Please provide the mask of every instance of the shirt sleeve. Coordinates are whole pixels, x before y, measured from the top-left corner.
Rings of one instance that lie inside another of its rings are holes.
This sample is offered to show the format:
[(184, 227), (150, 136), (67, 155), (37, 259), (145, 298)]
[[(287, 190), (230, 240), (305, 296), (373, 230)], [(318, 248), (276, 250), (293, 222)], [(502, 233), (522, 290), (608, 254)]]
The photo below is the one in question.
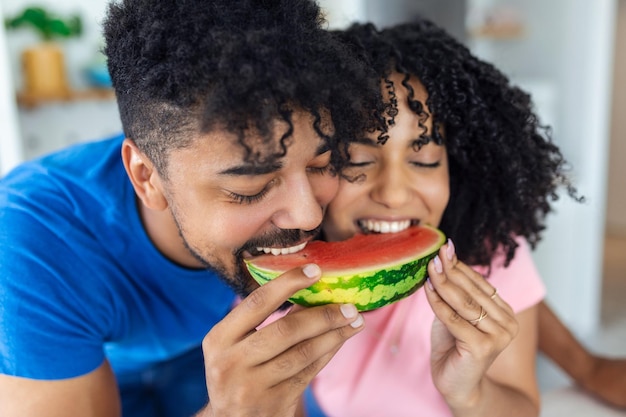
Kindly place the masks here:
[(493, 261), (491, 272), (487, 278), (490, 283), (498, 290), (498, 295), (510, 305), (516, 313), (520, 312), (539, 303), (545, 297), (546, 289), (534, 262), (528, 243), (522, 237), (516, 240), (519, 245), (515, 253), (515, 256), (507, 267), (504, 267), (502, 257), (498, 257)]
[(46, 209), (34, 207), (19, 197), (3, 201), (0, 194), (0, 261), (0, 373), (35, 379), (60, 379), (78, 376), (89, 372), (98, 367), (104, 360), (103, 337), (110, 315), (102, 310), (97, 299), (102, 297), (102, 288), (94, 278), (88, 263), (73, 251), (78, 245), (67, 243), (72, 240), (69, 225), (64, 225), (62, 218), (53, 218), (52, 200)]

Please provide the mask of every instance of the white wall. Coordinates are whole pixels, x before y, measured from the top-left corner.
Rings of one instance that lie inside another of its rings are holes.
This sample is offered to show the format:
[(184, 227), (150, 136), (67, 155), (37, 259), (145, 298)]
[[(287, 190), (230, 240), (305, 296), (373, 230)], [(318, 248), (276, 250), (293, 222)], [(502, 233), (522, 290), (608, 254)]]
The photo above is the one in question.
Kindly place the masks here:
[[(22, 156), (21, 143), (18, 128), (15, 101), (15, 97), (12, 93), (13, 89), (12, 78), (9, 62), (9, 58), (5, 40), (4, 31), (0, 29), (0, 125), (2, 128), (0, 136), (0, 176), (5, 173), (13, 167), (21, 160)], [(0, 22), (4, 21), (2, 4), (0, 4)]]
[(544, 8), (549, 5), (559, 12), (552, 17), (563, 22), (563, 31), (555, 34), (560, 37), (563, 51), (560, 62), (554, 62), (557, 79), (559, 106), (556, 140), (573, 166), (572, 173), (579, 190), (586, 198), (585, 204), (578, 204), (567, 198), (562, 198), (556, 206), (556, 213), (551, 217), (545, 240), (537, 252), (537, 261), (544, 275), (548, 289), (548, 299), (567, 324), (578, 334), (591, 334), (599, 324), (600, 298), (606, 205), (606, 193), (610, 111), (616, 0), (597, 0), (593, 2), (562, 0), (541, 3)]
[[(0, 35), (7, 43), (0, 42), (0, 47), (6, 46), (6, 54), (0, 55), (9, 58), (1, 60), (0, 75), (4, 74), (11, 79), (0, 91), (2, 102), (6, 102), (9, 108), (7, 115), (12, 121), (16, 134), (4, 133), (12, 126), (2, 123), (3, 134), (0, 138), (0, 147), (2, 158), (10, 161), (1, 165), (4, 170), (24, 159), (29, 159), (79, 141), (103, 138), (121, 131), (121, 124), (115, 100), (86, 100), (67, 102), (49, 102), (32, 109), (15, 109), (15, 93), (22, 88), (22, 79), (20, 58), (21, 50), (40, 41), (34, 32), (25, 28), (5, 33), (3, 25), (0, 29)], [(83, 21), (84, 32), (79, 38), (65, 39), (56, 41), (63, 48), (69, 84), (72, 88), (78, 90), (88, 87), (88, 81), (83, 70), (96, 60), (101, 59), (101, 21), (104, 15), (106, 4), (106, 0), (41, 0), (31, 4), (40, 5), (63, 17), (79, 14)], [(25, 6), (24, 0), (0, 0), (5, 17), (14, 16), (21, 12)]]
[[(3, 8), (5, 17), (13, 17), (24, 9), (28, 5), (35, 5), (47, 8), (54, 13), (64, 17), (78, 14), (82, 17), (84, 32), (79, 38), (64, 39), (59, 41), (64, 51), (69, 80), (71, 85), (76, 88), (84, 87), (87, 83), (82, 70), (97, 58), (102, 43), (101, 30), (101, 22), (105, 12), (107, 0), (39, 0), (35, 1), (15, 0), (0, 0)], [(39, 41), (37, 35), (32, 31), (26, 28), (19, 29), (7, 33), (9, 53), (11, 58), (11, 69), (16, 87), (22, 86), (22, 81), (19, 57), (21, 50)]]
[(607, 199), (607, 233), (626, 237), (626, 116), (626, 0), (619, 0), (617, 19), (616, 41), (614, 49), (615, 55), (613, 100), (609, 166), (609, 177)]
[[(536, 101), (536, 109), (542, 121), (554, 128), (553, 137), (572, 166), (571, 174), (581, 194), (586, 197), (586, 203), (578, 204), (564, 194), (555, 205), (555, 212), (548, 217), (548, 229), (542, 242), (535, 253), (535, 259), (548, 289), (548, 300), (560, 316), (578, 334), (590, 334), (598, 327), (602, 269), (608, 148), (614, 17), (616, 0), (597, 0), (593, 2), (582, 0), (468, 0), (468, 8), (509, 5), (516, 8), (524, 20), (526, 27), (525, 35), (518, 39), (471, 39), (468, 44), (478, 55), (495, 64), (509, 76), (513, 82), (528, 90)], [(362, 0), (363, 11), (350, 10), (351, 14), (366, 20), (377, 20), (379, 16), (370, 15), (372, 0)], [(324, 0), (320, 3), (338, 9), (342, 3)], [(380, 7), (389, 7), (390, 3), (380, 0)]]
[(318, 4), (324, 9), (329, 28), (333, 29), (344, 28), (354, 21), (362, 21), (366, 20), (365, 0), (343, 0), (339, 1), (335, 0), (318, 0)]
[(326, 11), (330, 28), (345, 28), (351, 23), (357, 21), (363, 22), (365, 21), (372, 22), (381, 28), (402, 21), (407, 21), (418, 15), (424, 15), (446, 28), (451, 34), (461, 40), (465, 38), (465, 30), (464, 26), (466, 11), (466, 0), (334, 0), (318, 0), (318, 4)]
[(553, 137), (572, 167), (571, 175), (581, 193), (587, 199), (584, 204), (577, 204), (564, 193), (554, 206), (555, 212), (548, 217), (548, 227), (544, 239), (535, 253), (535, 258), (548, 290), (547, 300), (566, 323), (579, 335), (592, 334), (599, 324), (599, 314), (606, 198), (610, 106), (615, 6), (616, 0), (554, 0), (547, 2), (543, 0), (482, 0), (491, 4), (506, 4), (515, 6), (524, 18), (527, 30), (521, 39), (480, 41), (478, 49), (521, 86), (529, 91), (538, 104), (537, 109), (543, 122), (552, 125), (554, 129)]

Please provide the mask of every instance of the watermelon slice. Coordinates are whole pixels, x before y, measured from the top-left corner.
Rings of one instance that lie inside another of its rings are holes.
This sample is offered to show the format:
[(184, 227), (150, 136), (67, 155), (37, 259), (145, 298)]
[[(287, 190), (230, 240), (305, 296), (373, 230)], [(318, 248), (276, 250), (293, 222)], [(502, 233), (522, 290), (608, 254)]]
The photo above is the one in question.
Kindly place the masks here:
[(313, 306), (334, 303), (352, 303), (361, 311), (373, 310), (401, 299), (413, 293), (423, 285), (427, 275), (427, 264), (436, 254), (439, 248), (445, 243), (446, 237), (440, 230), (427, 226), (415, 226), (397, 233), (373, 234), (359, 234), (347, 240), (335, 242), (312, 241), (301, 252), (285, 255), (263, 255), (245, 260), (247, 268), (254, 279), (261, 285), (287, 271), (303, 264), (317, 263), (322, 270), (322, 278), (310, 287), (294, 294), (290, 301), (305, 306)]

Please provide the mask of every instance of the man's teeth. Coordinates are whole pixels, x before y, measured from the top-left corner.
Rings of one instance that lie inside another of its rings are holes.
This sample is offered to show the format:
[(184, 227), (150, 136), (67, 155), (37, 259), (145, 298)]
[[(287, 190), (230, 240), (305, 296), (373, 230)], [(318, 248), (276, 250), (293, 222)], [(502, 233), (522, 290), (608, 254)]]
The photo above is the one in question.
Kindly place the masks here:
[(361, 228), (370, 231), (380, 233), (394, 233), (399, 232), (408, 228), (411, 224), (411, 220), (395, 221), (366, 220), (359, 221)]
[(270, 248), (256, 247), (257, 251), (262, 252), (266, 254), (279, 255), (284, 255), (288, 254), (295, 253), (302, 250), (306, 246), (307, 242), (303, 242), (303, 243), (296, 246), (285, 248)]

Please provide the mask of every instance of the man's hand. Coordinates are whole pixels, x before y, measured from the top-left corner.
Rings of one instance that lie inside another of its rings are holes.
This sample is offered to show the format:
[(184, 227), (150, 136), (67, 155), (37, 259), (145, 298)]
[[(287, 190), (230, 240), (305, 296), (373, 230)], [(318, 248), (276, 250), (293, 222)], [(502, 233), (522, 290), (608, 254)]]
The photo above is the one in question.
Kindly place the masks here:
[(330, 360), (344, 342), (363, 328), (363, 318), (352, 305), (329, 305), (297, 310), (258, 330), (255, 329), (265, 320), (296, 291), (310, 286), (320, 278), (320, 269), (315, 265), (308, 265), (290, 271), (257, 289), (246, 298), (206, 335), (203, 344), (209, 398), (208, 415), (218, 416), (227, 415), (265, 417), (280, 417), (293, 416), (302, 393), (313, 378)]

